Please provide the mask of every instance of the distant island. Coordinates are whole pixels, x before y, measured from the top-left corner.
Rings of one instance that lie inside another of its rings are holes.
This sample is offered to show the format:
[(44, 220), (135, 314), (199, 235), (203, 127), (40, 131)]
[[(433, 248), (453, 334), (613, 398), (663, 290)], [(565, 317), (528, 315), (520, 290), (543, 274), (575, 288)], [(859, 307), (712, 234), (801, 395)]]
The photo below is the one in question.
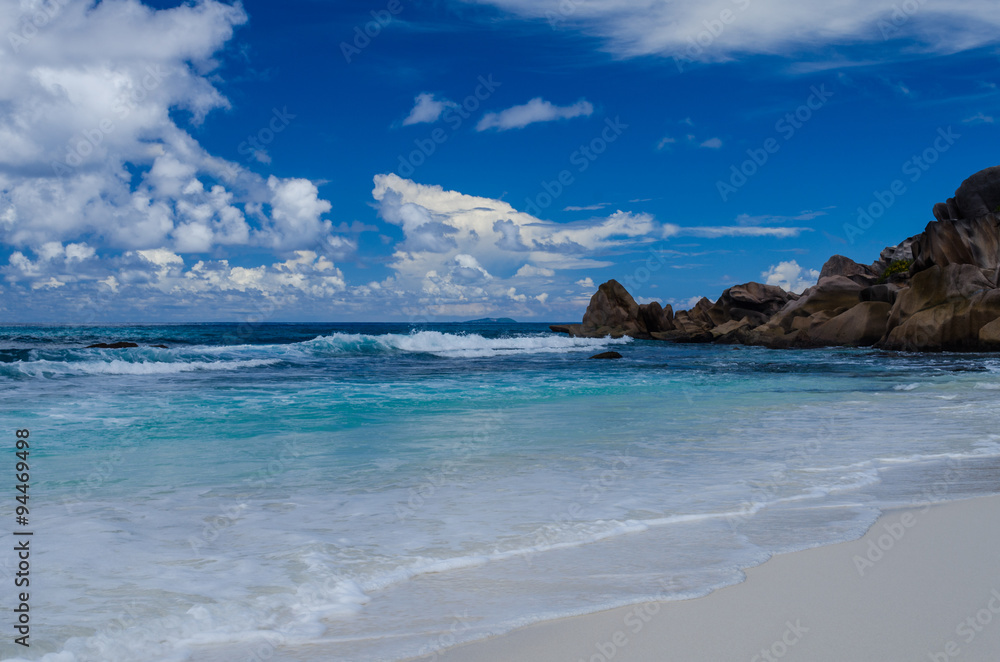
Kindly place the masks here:
[(753, 282), (730, 287), (714, 303), (704, 297), (691, 310), (677, 312), (656, 302), (639, 305), (619, 282), (612, 280), (602, 284), (592, 298), (581, 324), (551, 325), (550, 329), (577, 337), (629, 337), (691, 343), (745, 344), (777, 348), (840, 346), (870, 346), (891, 351), (1000, 351), (1000, 165), (976, 173), (961, 184), (954, 197), (933, 206), (934, 220), (920, 233), (882, 251), (874, 262), (867, 266), (837, 254), (823, 265), (817, 284), (798, 295), (773, 286)]
[(492, 323), (501, 324), (515, 324), (518, 322), (514, 319), (503, 317), (505, 318), (484, 318), (459, 322), (465, 324), (488, 324)]

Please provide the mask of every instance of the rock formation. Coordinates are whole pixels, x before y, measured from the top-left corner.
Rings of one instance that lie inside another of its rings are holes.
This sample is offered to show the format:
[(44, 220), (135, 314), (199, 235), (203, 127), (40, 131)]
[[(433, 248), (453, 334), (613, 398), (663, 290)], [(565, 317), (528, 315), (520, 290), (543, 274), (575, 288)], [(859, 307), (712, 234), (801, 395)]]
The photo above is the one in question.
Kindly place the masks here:
[(942, 203), (934, 204), (933, 213), (938, 221), (975, 219), (1000, 211), (1000, 166), (995, 166), (978, 172), (964, 181), (956, 191), (955, 196)]
[(608, 336), (619, 338), (627, 335), (639, 339), (652, 339), (654, 334), (674, 330), (673, 311), (670, 305), (663, 307), (657, 302), (639, 305), (621, 284), (614, 280), (601, 284), (598, 290), (592, 297), (581, 325), (555, 325), (550, 327), (553, 331), (564, 332), (577, 337), (603, 337)]
[(703, 298), (689, 310), (673, 313), (671, 307), (653, 303), (638, 305), (618, 281), (604, 282), (592, 298), (581, 325), (551, 326), (552, 330), (585, 337), (628, 336), (640, 339), (760, 345), (775, 348), (838, 346), (875, 346), (884, 349), (910, 351), (1000, 351), (1000, 222), (996, 213), (1000, 206), (1000, 165), (973, 175), (959, 187), (954, 198), (934, 206), (934, 220), (922, 232), (882, 251), (878, 259), (866, 266), (836, 254), (823, 265), (817, 284), (797, 295), (771, 285), (748, 283), (726, 289), (715, 303)]
[(618, 352), (614, 351), (608, 351), (591, 356), (590, 359), (602, 359), (606, 360), (611, 359), (620, 359), (624, 356)]

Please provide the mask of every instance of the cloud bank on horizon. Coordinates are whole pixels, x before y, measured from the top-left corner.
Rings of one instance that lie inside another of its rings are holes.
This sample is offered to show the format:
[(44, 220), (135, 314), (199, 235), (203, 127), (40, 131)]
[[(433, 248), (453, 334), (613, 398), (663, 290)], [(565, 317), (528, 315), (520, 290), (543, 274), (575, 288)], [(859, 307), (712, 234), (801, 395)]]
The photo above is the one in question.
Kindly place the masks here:
[[(694, 270), (707, 255), (733, 253), (736, 241), (779, 242), (818, 236), (813, 225), (829, 211), (749, 215), (743, 207), (710, 216), (645, 212), (643, 200), (565, 205), (561, 219), (548, 204), (521, 204), (425, 181), (441, 169), (404, 177), (381, 166), (360, 175), (368, 186), (351, 188), (352, 201), (322, 195), (325, 181), (299, 173), (323, 171), (317, 164), (275, 166), (264, 140), (243, 161), (221, 155), (204, 128), (215, 117), (253, 113), (225, 93), (228, 77), (238, 77), (240, 30), (254, 19), (255, 6), (205, 0), (157, 10), (136, 0), (32, 3), (0, 6), (0, 233), (1, 310), (10, 319), (80, 322), (106, 319), (112, 312), (124, 319), (235, 319), (262, 307), (287, 320), (310, 314), (330, 319), (447, 319), (499, 315), (531, 319), (573, 319), (583, 310), (599, 278), (625, 272)], [(672, 2), (480, 0), (513, 18), (550, 22), (555, 29), (596, 36), (618, 58), (654, 56), (712, 63), (750, 53), (773, 55), (883, 39), (873, 28), (885, 13), (859, 1), (790, 3), (773, 0), (714, 0), (695, 9)], [(413, 82), (387, 111), (396, 120), (384, 125), (386, 138), (444, 149), (465, 140), (512, 141), (509, 158), (535, 158), (535, 151), (554, 154), (552, 175), (527, 202), (554, 201), (601, 153), (570, 174), (563, 149), (546, 132), (584, 131), (583, 147), (598, 145), (606, 117), (584, 83), (533, 95), (518, 93), (472, 105), (456, 93)], [(1000, 21), (984, 2), (967, 0), (940, 7), (924, 6), (891, 25), (907, 43), (900, 53), (947, 53), (993, 44)], [(798, 292), (816, 281), (818, 270), (776, 258), (761, 278)], [(277, 105), (263, 123), (272, 137), (303, 112)], [(711, 155), (742, 139), (728, 135), (690, 141)], [(703, 17), (718, 15), (721, 26), (710, 47), (698, 49), (697, 35), (715, 25)], [(652, 160), (674, 139), (652, 138), (645, 150)], [(366, 136), (394, 162), (395, 146)], [(469, 116), (447, 130), (442, 119)], [(356, 113), (381, 111), (382, 99)], [(467, 159), (479, 158), (483, 148), (476, 146)], [(723, 273), (718, 290), (733, 277)]]

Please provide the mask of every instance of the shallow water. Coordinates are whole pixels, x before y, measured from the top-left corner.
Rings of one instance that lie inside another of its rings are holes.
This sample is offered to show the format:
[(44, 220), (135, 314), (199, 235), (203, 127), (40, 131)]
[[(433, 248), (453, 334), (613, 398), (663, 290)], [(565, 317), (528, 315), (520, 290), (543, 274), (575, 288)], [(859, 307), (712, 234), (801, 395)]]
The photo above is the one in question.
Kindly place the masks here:
[[(433, 653), (442, 647), (541, 620), (650, 599), (697, 596), (742, 578), (741, 569), (786, 551), (859, 537), (884, 507), (993, 493), (1000, 459), (1000, 358), (989, 355), (905, 355), (866, 350), (777, 351), (622, 340), (576, 340), (549, 333), (544, 325), (313, 325), (0, 328), (0, 430), (31, 429), (32, 628), (30, 656), (3, 642), (4, 659), (83, 661), (307, 659), (388, 660)], [(144, 347), (123, 350), (81, 349), (91, 342), (134, 339)], [(6, 553), (0, 579), (11, 603), (13, 553)], [(626, 355), (621, 361), (586, 361), (586, 357), (611, 348)], [(13, 484), (9, 499), (0, 499), (1, 521), (13, 522)]]

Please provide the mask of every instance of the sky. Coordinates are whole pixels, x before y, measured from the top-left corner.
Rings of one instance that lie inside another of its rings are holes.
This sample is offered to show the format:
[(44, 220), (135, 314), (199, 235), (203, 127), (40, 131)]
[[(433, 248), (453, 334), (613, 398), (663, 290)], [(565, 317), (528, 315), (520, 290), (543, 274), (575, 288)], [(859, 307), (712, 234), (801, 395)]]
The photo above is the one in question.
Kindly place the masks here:
[(640, 302), (661, 301), (682, 310), (735, 284), (758, 280), (799, 292), (815, 282), (827, 257), (840, 253), (865, 264), (933, 221), (931, 206), (950, 197), (968, 175), (1000, 163), (1000, 12), (994, 0), (404, 0), (168, 1), (0, 0), (0, 314), (6, 322), (85, 323), (356, 321), (442, 322), (493, 316), (541, 322), (578, 322), (598, 284), (619, 279)]

